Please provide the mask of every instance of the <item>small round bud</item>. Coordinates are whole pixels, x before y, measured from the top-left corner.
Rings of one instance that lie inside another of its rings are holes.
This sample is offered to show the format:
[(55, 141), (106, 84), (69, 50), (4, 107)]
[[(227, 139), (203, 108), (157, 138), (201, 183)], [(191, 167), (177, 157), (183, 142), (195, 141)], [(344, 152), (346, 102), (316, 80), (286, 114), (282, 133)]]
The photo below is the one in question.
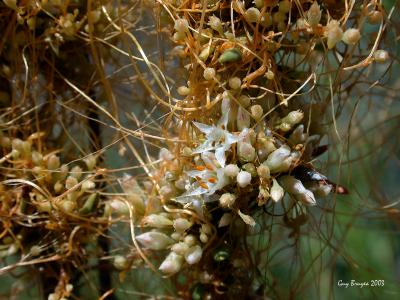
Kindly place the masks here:
[(258, 8), (254, 7), (250, 7), (250, 8), (246, 10), (245, 15), (245, 16), (248, 21), (252, 23), (256, 23), (260, 18), (260, 12)]
[(249, 172), (245, 171), (241, 171), (237, 176), (237, 182), (239, 186), (239, 187), (243, 188), (250, 184), (251, 180), (251, 174)]
[(344, 42), (349, 45), (355, 45), (360, 40), (361, 34), (360, 36), (360, 31), (357, 29), (351, 28), (347, 30), (346, 30), (342, 38), (343, 42)]
[(118, 270), (124, 270), (128, 268), (129, 266), (129, 262), (124, 256), (120, 255), (116, 255), (114, 258), (113, 262), (113, 266)]
[(230, 78), (228, 82), (229, 86), (233, 89), (239, 89), (241, 86), (241, 79), (238, 77), (233, 77), (231, 78)]
[(224, 174), (229, 177), (236, 177), (240, 170), (238, 166), (235, 164), (230, 164), (226, 166), (225, 166), (224, 170)]
[(178, 87), (177, 91), (179, 95), (184, 96), (185, 96), (189, 95), (190, 91), (190, 88), (189, 88), (185, 86), (181, 86), (179, 87)]
[(389, 55), (387, 51), (385, 50), (378, 50), (374, 52), (373, 56), (375, 61), (379, 63), (384, 63), (389, 59)]
[(225, 193), (220, 197), (219, 201), (219, 205), (224, 208), (231, 207), (234, 203), (236, 199), (236, 196), (233, 194), (229, 193)]
[(175, 20), (174, 28), (177, 32), (182, 33), (188, 32), (189, 28), (189, 25), (187, 20), (182, 18)]
[(261, 106), (259, 105), (254, 105), (252, 106), (251, 106), (250, 110), (253, 118), (257, 121), (258, 121), (262, 118), (263, 114), (263, 110)]
[(274, 75), (273, 71), (269, 70), (266, 72), (266, 78), (269, 80), (273, 80), (275, 77), (275, 73)]
[(207, 80), (213, 80), (215, 77), (216, 76), (216, 72), (214, 68), (209, 68), (209, 67), (205, 69), (203, 73), (203, 77)]

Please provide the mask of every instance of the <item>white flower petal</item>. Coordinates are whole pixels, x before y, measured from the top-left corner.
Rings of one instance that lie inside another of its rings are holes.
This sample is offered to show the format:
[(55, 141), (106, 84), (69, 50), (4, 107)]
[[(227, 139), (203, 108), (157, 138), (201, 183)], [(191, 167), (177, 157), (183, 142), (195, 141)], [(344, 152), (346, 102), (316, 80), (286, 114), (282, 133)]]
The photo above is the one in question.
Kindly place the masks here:
[(193, 123), (199, 130), (207, 135), (211, 133), (214, 128), (215, 130), (215, 126), (212, 126), (197, 122), (193, 121)]

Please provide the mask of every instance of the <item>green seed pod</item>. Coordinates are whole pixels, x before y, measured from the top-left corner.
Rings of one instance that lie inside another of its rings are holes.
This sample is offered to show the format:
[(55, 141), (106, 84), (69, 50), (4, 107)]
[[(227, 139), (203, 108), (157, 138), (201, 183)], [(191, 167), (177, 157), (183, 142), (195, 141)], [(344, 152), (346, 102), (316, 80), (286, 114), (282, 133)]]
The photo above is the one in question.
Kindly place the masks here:
[(231, 48), (233, 49), (229, 49), (223, 52), (221, 56), (220, 56), (218, 60), (221, 64), (233, 62), (236, 62), (242, 59), (242, 55), (239, 49), (235, 48)]
[(87, 214), (93, 211), (96, 207), (97, 194), (95, 193), (89, 196), (82, 207), (79, 211), (80, 214), (83, 215)]

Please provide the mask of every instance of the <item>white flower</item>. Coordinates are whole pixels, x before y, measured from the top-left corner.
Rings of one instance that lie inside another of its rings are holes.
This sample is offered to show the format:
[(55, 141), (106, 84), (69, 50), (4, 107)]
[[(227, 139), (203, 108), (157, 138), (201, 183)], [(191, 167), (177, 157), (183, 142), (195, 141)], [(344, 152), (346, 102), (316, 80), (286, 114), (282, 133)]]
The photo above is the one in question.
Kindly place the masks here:
[(201, 132), (205, 134), (207, 138), (205, 142), (197, 148), (193, 150), (193, 154), (206, 152), (207, 151), (215, 150), (215, 156), (217, 160), (221, 167), (225, 166), (226, 159), (225, 152), (230, 149), (231, 145), (232, 145), (243, 139), (248, 134), (248, 129), (244, 128), (240, 134), (241, 135), (235, 135), (229, 132), (227, 129), (228, 122), (230, 110), (230, 102), (229, 98), (225, 97), (222, 101), (221, 106), (221, 110), (222, 114), (221, 118), (217, 123), (217, 125), (209, 125), (197, 122), (192, 122)]
[[(230, 179), (225, 173), (225, 168), (218, 168), (215, 162), (215, 157), (214, 153), (210, 152), (205, 152), (200, 155), (206, 166), (198, 166), (198, 169), (185, 172), (188, 176), (197, 180), (187, 187), (187, 191), (183, 194), (175, 199), (176, 201), (186, 203), (191, 202), (194, 196), (198, 196), (202, 195), (206, 196), (210, 196), (230, 183)], [(203, 198), (204, 202), (214, 201), (218, 200), (218, 198), (208, 197), (210, 198)]]

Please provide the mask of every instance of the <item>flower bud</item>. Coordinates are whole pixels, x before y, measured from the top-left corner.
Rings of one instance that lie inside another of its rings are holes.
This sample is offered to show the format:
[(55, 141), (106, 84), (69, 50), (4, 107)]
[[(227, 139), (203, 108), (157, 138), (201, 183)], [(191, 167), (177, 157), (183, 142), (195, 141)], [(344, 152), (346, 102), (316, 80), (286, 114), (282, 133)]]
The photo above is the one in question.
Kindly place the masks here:
[(321, 19), (321, 12), (320, 7), (317, 2), (318, 1), (315, 1), (307, 12), (307, 19), (308, 23), (312, 26), (314, 26), (318, 25)]
[(186, 96), (190, 94), (190, 88), (189, 88), (185, 86), (182, 86), (178, 87), (177, 91), (179, 95), (184, 96)]
[(219, 199), (219, 205), (224, 208), (232, 207), (236, 199), (236, 196), (234, 194), (228, 193), (224, 193)]
[(194, 235), (190, 234), (188, 235), (184, 238), (184, 242), (189, 246), (193, 246), (197, 243), (197, 239)]
[(303, 119), (304, 115), (304, 114), (302, 111), (298, 110), (294, 111), (289, 112), (289, 114), (281, 120), (282, 122), (283, 123), (287, 123), (293, 126), (294, 125), (298, 124)]
[(233, 77), (229, 79), (228, 83), (231, 88), (235, 90), (240, 88), (241, 86), (241, 79), (238, 77)]
[(271, 153), (263, 164), (264, 164), (269, 167), (271, 173), (275, 173), (280, 172), (284, 169), (285, 165), (285, 160), (290, 157), (290, 152), (291, 152), (289, 147), (285, 145), (284, 145), (279, 148)]
[(240, 160), (244, 162), (253, 162), (256, 156), (255, 149), (250, 143), (243, 142), (239, 142), (238, 145), (238, 155)]
[(173, 226), (175, 230), (175, 231), (179, 232), (183, 232), (190, 228), (192, 226), (192, 222), (184, 218), (178, 218), (173, 221)]
[(203, 77), (207, 80), (209, 81), (214, 79), (216, 75), (216, 72), (214, 68), (207, 67), (207, 69), (206, 67), (203, 73)]
[(224, 170), (224, 174), (229, 177), (236, 177), (240, 170), (238, 166), (235, 164), (230, 164), (226, 166), (225, 166)]
[(53, 154), (52, 155), (51, 154), (47, 160), (47, 169), (52, 170), (54, 170), (60, 167), (60, 159), (57, 155)]
[(258, 121), (262, 118), (263, 114), (263, 110), (261, 106), (259, 105), (254, 105), (252, 106), (251, 106), (250, 110), (253, 118), (257, 121)]
[(170, 275), (176, 273), (181, 269), (183, 261), (183, 256), (179, 255), (174, 252), (170, 252), (170, 253), (162, 263), (159, 268), (160, 271), (166, 274)]
[(385, 50), (376, 50), (373, 55), (375, 61), (379, 63), (384, 63), (389, 59), (389, 55), (387, 51)]
[(360, 36), (360, 32), (358, 29), (350, 28), (351, 29), (347, 29), (343, 35), (342, 39), (343, 41), (344, 42), (349, 45), (355, 45), (360, 40), (361, 34)]
[(250, 184), (251, 180), (251, 174), (249, 172), (245, 171), (240, 171), (237, 176), (237, 182), (239, 186), (239, 187), (243, 188)]
[(192, 247), (186, 252), (185, 257), (186, 262), (191, 265), (199, 262), (202, 256), (203, 252), (203, 251), (201, 247), (202, 246), (196, 245)]
[(268, 166), (262, 164), (257, 168), (257, 172), (258, 176), (264, 179), (269, 179), (270, 177), (270, 171), (268, 167)]
[(184, 242), (181, 242), (174, 244), (171, 248), (172, 251), (179, 255), (184, 256), (186, 254), (190, 247), (185, 243)]
[(120, 255), (116, 255), (115, 257), (114, 255), (113, 265), (116, 269), (122, 271), (122, 270), (126, 270), (129, 266), (130, 264), (128, 260), (124, 256)]
[(170, 237), (163, 233), (155, 231), (150, 231), (137, 236), (136, 239), (146, 248), (154, 250), (160, 250), (165, 249), (171, 244), (174, 242)]
[(276, 179), (273, 179), (273, 183), (271, 188), (270, 191), (270, 196), (271, 198), (275, 203), (280, 201), (283, 197), (284, 195), (284, 191), (282, 187), (279, 184)]
[(296, 200), (300, 201), (305, 204), (310, 205), (316, 205), (316, 201), (313, 193), (305, 188), (301, 181), (292, 176), (286, 175), (288, 176), (283, 176), (279, 179), (284, 189), (289, 193), (293, 195), (296, 199)]
[(246, 19), (250, 22), (252, 23), (256, 23), (260, 18), (260, 11), (255, 7), (250, 7), (250, 8), (246, 10), (245, 15)]
[(160, 214), (151, 214), (149, 215), (144, 217), (142, 221), (145, 226), (160, 228), (173, 225), (173, 222), (168, 218)]
[(335, 47), (336, 43), (337, 43), (342, 39), (343, 33), (343, 32), (338, 21), (334, 20), (331, 20), (326, 27), (326, 31), (325, 34), (327, 38), (327, 43), (328, 49), (331, 49)]

